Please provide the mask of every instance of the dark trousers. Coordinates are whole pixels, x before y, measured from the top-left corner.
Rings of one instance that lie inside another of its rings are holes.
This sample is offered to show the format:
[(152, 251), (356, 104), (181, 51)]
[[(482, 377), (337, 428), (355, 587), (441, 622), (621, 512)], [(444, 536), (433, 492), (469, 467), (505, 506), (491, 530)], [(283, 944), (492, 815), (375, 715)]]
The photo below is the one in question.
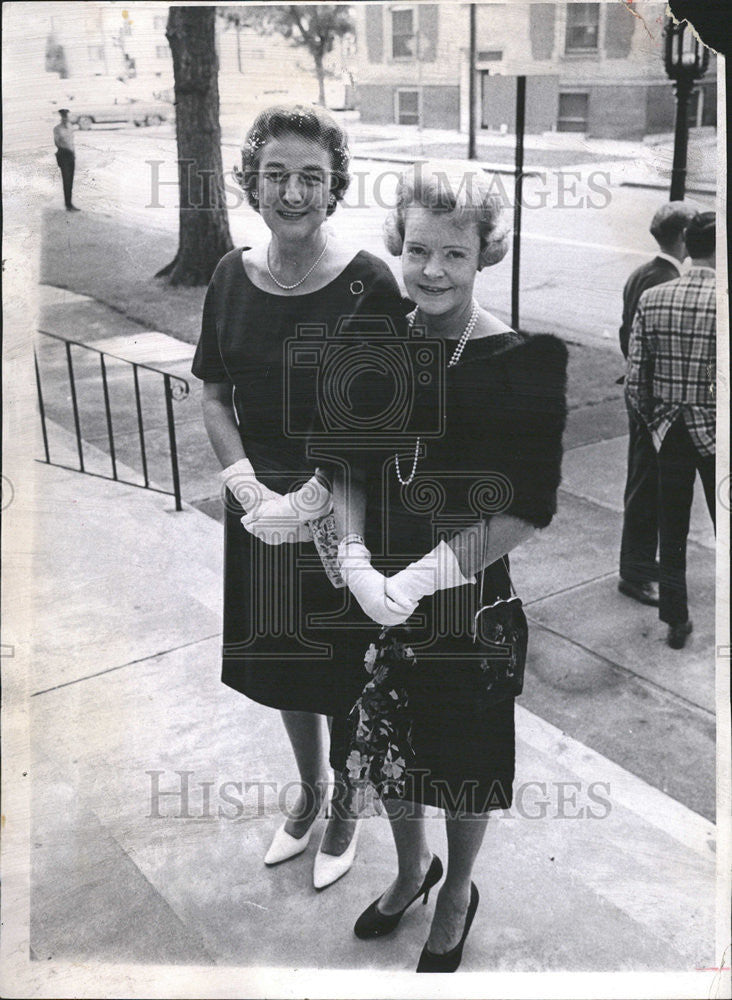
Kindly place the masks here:
[(670, 625), (684, 623), (688, 618), (686, 579), (686, 549), (696, 472), (699, 472), (710, 516), (715, 525), (715, 456), (702, 456), (693, 443), (683, 419), (679, 418), (669, 430), (664, 438), (658, 457), (659, 475), (659, 492), (658, 496), (660, 573), (659, 580), (659, 618)]
[(72, 204), (72, 191), (75, 167), (75, 155), (72, 151), (64, 149), (57, 149), (56, 154), (56, 159), (61, 171), (65, 204), (68, 209)]
[(656, 561), (658, 537), (658, 465), (657, 456), (650, 433), (644, 423), (633, 412), (629, 411), (629, 433), (627, 475), (624, 497), (624, 513), (620, 557), (620, 576), (631, 583), (647, 583), (659, 579)]

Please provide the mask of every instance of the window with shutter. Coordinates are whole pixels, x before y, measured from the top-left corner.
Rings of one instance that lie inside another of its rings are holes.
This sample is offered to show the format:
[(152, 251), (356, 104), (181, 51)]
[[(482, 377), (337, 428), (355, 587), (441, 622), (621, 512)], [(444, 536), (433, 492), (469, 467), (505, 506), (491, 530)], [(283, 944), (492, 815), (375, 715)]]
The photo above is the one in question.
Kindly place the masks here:
[(392, 47), (392, 58), (396, 60), (412, 59), (414, 55), (414, 39), (415, 35), (414, 14), (414, 8), (399, 8), (391, 9)]
[(600, 7), (600, 3), (568, 3), (567, 8), (567, 19), (565, 49), (566, 53), (583, 52), (598, 52)]

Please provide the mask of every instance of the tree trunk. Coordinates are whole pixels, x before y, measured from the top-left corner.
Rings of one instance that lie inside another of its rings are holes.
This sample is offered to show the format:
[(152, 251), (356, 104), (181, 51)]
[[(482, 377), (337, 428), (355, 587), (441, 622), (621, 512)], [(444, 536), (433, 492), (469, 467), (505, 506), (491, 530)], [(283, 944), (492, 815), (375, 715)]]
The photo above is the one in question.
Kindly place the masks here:
[(166, 276), (172, 285), (198, 286), (208, 283), (219, 260), (232, 247), (224, 189), (219, 115), (218, 62), (215, 37), (216, 7), (170, 6), (166, 33), (172, 52), (174, 69), (179, 187), (179, 245), (176, 258), (155, 276)]
[(324, 82), (325, 76), (322, 55), (318, 52), (313, 53), (318, 83), (319, 95), (318, 102), (322, 107), (326, 107), (325, 90)]

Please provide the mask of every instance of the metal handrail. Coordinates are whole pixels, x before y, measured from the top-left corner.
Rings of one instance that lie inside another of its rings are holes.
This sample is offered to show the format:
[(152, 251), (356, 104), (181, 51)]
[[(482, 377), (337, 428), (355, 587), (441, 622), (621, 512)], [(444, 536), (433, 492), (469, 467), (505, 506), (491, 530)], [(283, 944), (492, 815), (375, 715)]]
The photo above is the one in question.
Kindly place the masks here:
[[(45, 463), (160, 493), (175, 497), (175, 511), (182, 511), (182, 503), (173, 402), (186, 398), (190, 390), (188, 382), (182, 377), (170, 374), (155, 366), (130, 360), (92, 346), (40, 329), (40, 334), (65, 344), (65, 355), (71, 393), (71, 402), (79, 461), (78, 469), (51, 460), (46, 422), (46, 415), (41, 376), (37, 353), (34, 348), (34, 362), (45, 457)], [(79, 409), (71, 347), (81, 348), (99, 355), (111, 469), (111, 476), (91, 472), (85, 468)], [(144, 485), (120, 477), (118, 473), (114, 431), (105, 358), (112, 359), (132, 367), (138, 431)], [(166, 490), (150, 484), (138, 369), (142, 369), (160, 375), (163, 379), (173, 490)]]

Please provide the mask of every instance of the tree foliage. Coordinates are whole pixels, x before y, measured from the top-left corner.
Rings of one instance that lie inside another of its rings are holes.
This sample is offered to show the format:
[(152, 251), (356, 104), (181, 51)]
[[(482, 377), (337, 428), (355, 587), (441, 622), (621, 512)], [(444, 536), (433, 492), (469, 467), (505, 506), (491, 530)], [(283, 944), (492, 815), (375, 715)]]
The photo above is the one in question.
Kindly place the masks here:
[(319, 90), (319, 103), (325, 106), (325, 76), (324, 59), (332, 51), (336, 38), (345, 37), (354, 33), (354, 25), (349, 4), (294, 4), (290, 5), (270, 4), (242, 7), (224, 6), (219, 9), (226, 21), (240, 29), (247, 26), (264, 35), (278, 33), (291, 42), (294, 46), (305, 47), (314, 61)]

